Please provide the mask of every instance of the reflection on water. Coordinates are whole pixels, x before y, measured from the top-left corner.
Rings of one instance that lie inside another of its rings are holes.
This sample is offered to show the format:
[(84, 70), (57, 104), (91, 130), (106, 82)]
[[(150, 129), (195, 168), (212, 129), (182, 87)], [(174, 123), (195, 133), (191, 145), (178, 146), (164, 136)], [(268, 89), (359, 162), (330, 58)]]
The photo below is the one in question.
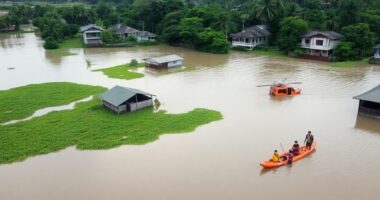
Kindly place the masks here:
[[(144, 145), (130, 145), (108, 150), (90, 151), (79, 151), (74, 148), (69, 148), (62, 151), (34, 157), (21, 162), (0, 166), (0, 199), (182, 199), (304, 199), (360, 199), (364, 193), (367, 198), (377, 198), (376, 190), (380, 184), (379, 175), (380, 162), (375, 159), (380, 151), (380, 134), (366, 134), (366, 132), (379, 132), (378, 122), (370, 119), (357, 117), (357, 102), (352, 97), (377, 85), (380, 79), (380, 68), (376, 66), (340, 69), (332, 68), (323, 63), (300, 60), (263, 57), (255, 57), (248, 53), (236, 52), (226, 55), (217, 55), (197, 52), (186, 49), (161, 45), (148, 47), (73, 49), (77, 55), (64, 57), (57, 62), (51, 60), (41, 46), (42, 41), (31, 32), (20, 37), (1, 36), (0, 59), (0, 89), (7, 89), (32, 83), (66, 81), (110, 87), (117, 85), (138, 88), (157, 95), (161, 103), (160, 108), (172, 113), (185, 112), (197, 107), (215, 109), (221, 112), (225, 119), (196, 129), (193, 133), (165, 135), (155, 142)], [(167, 54), (177, 54), (185, 58), (185, 66), (190, 66), (189, 70), (172, 73), (154, 73), (140, 69), (146, 77), (129, 81), (108, 78), (100, 72), (92, 72), (91, 70), (127, 63), (132, 59), (140, 59)], [(307, 130), (312, 130), (318, 143), (318, 151), (311, 156), (293, 164), (270, 171), (262, 170), (258, 163), (269, 158), (274, 149), (279, 149), (281, 142), (285, 148), (290, 148), (294, 140), (303, 140)], [(294, 81), (301, 81), (302, 94), (294, 97), (277, 98), (268, 96), (268, 88), (257, 88), (259, 84), (270, 83), (283, 78)], [(87, 67), (86, 60), (91, 61), (91, 68)], [(7, 69), (15, 66), (14, 70)]]
[(355, 128), (365, 131), (365, 132), (376, 133), (380, 134), (380, 119), (378, 118), (370, 117), (360, 114), (358, 114), (356, 119)]

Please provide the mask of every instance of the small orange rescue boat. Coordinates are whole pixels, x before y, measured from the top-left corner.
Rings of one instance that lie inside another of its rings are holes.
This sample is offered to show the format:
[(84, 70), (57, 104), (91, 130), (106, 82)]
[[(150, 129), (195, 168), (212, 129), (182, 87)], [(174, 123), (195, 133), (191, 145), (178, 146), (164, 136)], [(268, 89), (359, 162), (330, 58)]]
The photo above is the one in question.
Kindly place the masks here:
[[(307, 149), (306, 146), (304, 146), (300, 147), (300, 153), (298, 156), (294, 156), (293, 158), (293, 162), (295, 162), (302, 159), (307, 156), (314, 152), (316, 148), (316, 142), (313, 142), (311, 149)], [(287, 160), (284, 161), (274, 162), (271, 160), (270, 160), (260, 163), (261, 166), (265, 168), (273, 168), (282, 166), (288, 164)], [(285, 155), (289, 153), (285, 153), (281, 155), (279, 156), (281, 157)]]

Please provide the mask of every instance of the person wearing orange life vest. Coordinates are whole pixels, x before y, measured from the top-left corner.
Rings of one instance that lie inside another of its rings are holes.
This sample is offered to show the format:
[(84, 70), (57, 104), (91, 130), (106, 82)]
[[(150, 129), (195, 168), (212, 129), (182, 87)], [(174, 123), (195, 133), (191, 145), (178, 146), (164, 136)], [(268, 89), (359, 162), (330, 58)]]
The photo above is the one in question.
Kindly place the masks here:
[(274, 162), (279, 162), (280, 161), (280, 157), (277, 151), (278, 150), (274, 150), (274, 152), (272, 156), (272, 159), (270, 159)]

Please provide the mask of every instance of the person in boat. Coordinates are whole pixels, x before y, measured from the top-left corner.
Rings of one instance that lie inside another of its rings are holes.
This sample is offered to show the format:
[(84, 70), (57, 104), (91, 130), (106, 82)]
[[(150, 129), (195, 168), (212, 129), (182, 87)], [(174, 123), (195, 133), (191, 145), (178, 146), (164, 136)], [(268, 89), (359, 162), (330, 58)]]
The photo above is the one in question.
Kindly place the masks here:
[(311, 148), (314, 138), (311, 132), (312, 131), (308, 131), (308, 132), (305, 138), (304, 143), (306, 143), (306, 147), (309, 149), (311, 149)]
[(287, 160), (288, 164), (292, 164), (293, 160), (293, 154), (292, 150), (289, 150), (289, 153), (287, 155)]
[(293, 145), (292, 148), (293, 155), (295, 156), (299, 155), (300, 146), (299, 145), (297, 140), (296, 140)]
[(279, 162), (280, 160), (280, 155), (279, 155), (277, 150), (274, 150), (274, 152), (272, 156), (272, 159), (270, 159), (274, 162)]

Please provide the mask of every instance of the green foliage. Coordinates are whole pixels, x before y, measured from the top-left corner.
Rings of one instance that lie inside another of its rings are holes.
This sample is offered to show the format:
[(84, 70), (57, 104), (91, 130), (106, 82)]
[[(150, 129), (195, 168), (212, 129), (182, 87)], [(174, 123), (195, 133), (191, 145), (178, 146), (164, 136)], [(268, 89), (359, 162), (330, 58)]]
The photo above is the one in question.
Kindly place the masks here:
[(306, 20), (310, 28), (316, 30), (326, 30), (327, 15), (326, 15), (324, 11), (322, 10), (312, 9), (314, 10), (307, 10), (305, 13), (304, 19)]
[(193, 17), (189, 18), (183, 18), (185, 19), (181, 20), (180, 27), (180, 35), (185, 43), (192, 44), (198, 40), (198, 34), (203, 31), (203, 20), (200, 18), (196, 17)]
[(139, 64), (137, 60), (136, 59), (132, 59), (130, 63), (129, 64), (130, 67), (137, 67)]
[(112, 32), (108, 30), (103, 30), (105, 31), (102, 31), (100, 35), (101, 35), (101, 38), (102, 42), (106, 43), (110, 43), (113, 42), (114, 38), (114, 36)]
[[(88, 102), (79, 103), (73, 110), (68, 110), (53, 112), (43, 116), (26, 121), (4, 126), (0, 126), (0, 138), (1, 142), (0, 149), (0, 164), (9, 163), (20, 161), (32, 156), (44, 154), (57, 151), (71, 146), (75, 146), (79, 149), (108, 149), (127, 144), (145, 144), (157, 140), (161, 134), (183, 133), (194, 131), (198, 126), (222, 119), (221, 113), (212, 110), (204, 109), (195, 109), (186, 113), (170, 114), (164, 111), (154, 112), (149, 108), (131, 113), (119, 115), (115, 114), (102, 106), (97, 96), (106, 89), (104, 88), (76, 84), (75, 91), (68, 91), (64, 93), (60, 91), (52, 94), (49, 90), (36, 92), (31, 95), (26, 95), (21, 91), (16, 91), (12, 89), (4, 92), (16, 94), (12, 100), (25, 102), (27, 100), (44, 107), (49, 106), (43, 102), (47, 100), (56, 106), (61, 99), (54, 96), (68, 95), (81, 96), (77, 91), (90, 91), (96, 97)], [(4, 104), (0, 109), (8, 110), (14, 108), (8, 104)], [(23, 96), (27, 96), (27, 98), (20, 98)], [(39, 86), (44, 87), (45, 83)], [(53, 97), (55, 100), (48, 100)], [(24, 105), (21, 109), (25, 109)]]
[(368, 24), (362, 23), (358, 23), (360, 24), (350, 25), (342, 28), (342, 32), (344, 36), (344, 40), (352, 43), (352, 49), (355, 53), (356, 54), (355, 59), (358, 59), (363, 58), (370, 55), (372, 51), (372, 47), (374, 46), (376, 39), (375, 40), (375, 35), (370, 29)]
[(208, 28), (201, 32), (198, 36), (198, 40), (196, 43), (196, 48), (202, 51), (204, 51), (214, 53), (228, 53), (229, 48), (229, 44), (225, 37), (225, 35), (221, 32), (216, 31), (210, 28)]
[(123, 79), (128, 80), (140, 78), (144, 77), (144, 74), (130, 71), (130, 69), (132, 69), (138, 67), (143, 67), (144, 65), (144, 63), (138, 63), (137, 66), (131, 66), (131, 64), (125, 65), (120, 65), (108, 68), (101, 69), (95, 70), (93, 71), (100, 71), (104, 73), (106, 75), (111, 78)]
[(55, 49), (59, 48), (59, 45), (57, 41), (52, 37), (47, 37), (45, 40), (45, 42), (43, 46), (46, 49)]
[[(64, 82), (57, 82), (53, 83), (34, 84), (11, 89), (11, 90), (0, 91), (0, 124), (12, 120), (23, 119), (33, 114), (36, 110), (48, 107), (63, 105), (67, 104), (71, 102), (79, 100), (89, 96), (95, 93), (103, 91), (104, 89), (100, 87), (90, 86)], [(27, 106), (21, 106), (23, 105), (29, 105)]]
[(356, 56), (355, 57), (356, 52), (353, 50), (353, 46), (351, 42), (339, 42), (335, 49), (334, 50), (334, 56), (337, 61), (341, 61), (350, 60), (354, 59)]
[(301, 36), (308, 30), (308, 26), (307, 22), (302, 19), (298, 17), (288, 17), (283, 19), (280, 23), (280, 29), (278, 35), (278, 40), (277, 42), (278, 46), (281, 50), (288, 51), (293, 51), (297, 49), (299, 45), (299, 41)]

